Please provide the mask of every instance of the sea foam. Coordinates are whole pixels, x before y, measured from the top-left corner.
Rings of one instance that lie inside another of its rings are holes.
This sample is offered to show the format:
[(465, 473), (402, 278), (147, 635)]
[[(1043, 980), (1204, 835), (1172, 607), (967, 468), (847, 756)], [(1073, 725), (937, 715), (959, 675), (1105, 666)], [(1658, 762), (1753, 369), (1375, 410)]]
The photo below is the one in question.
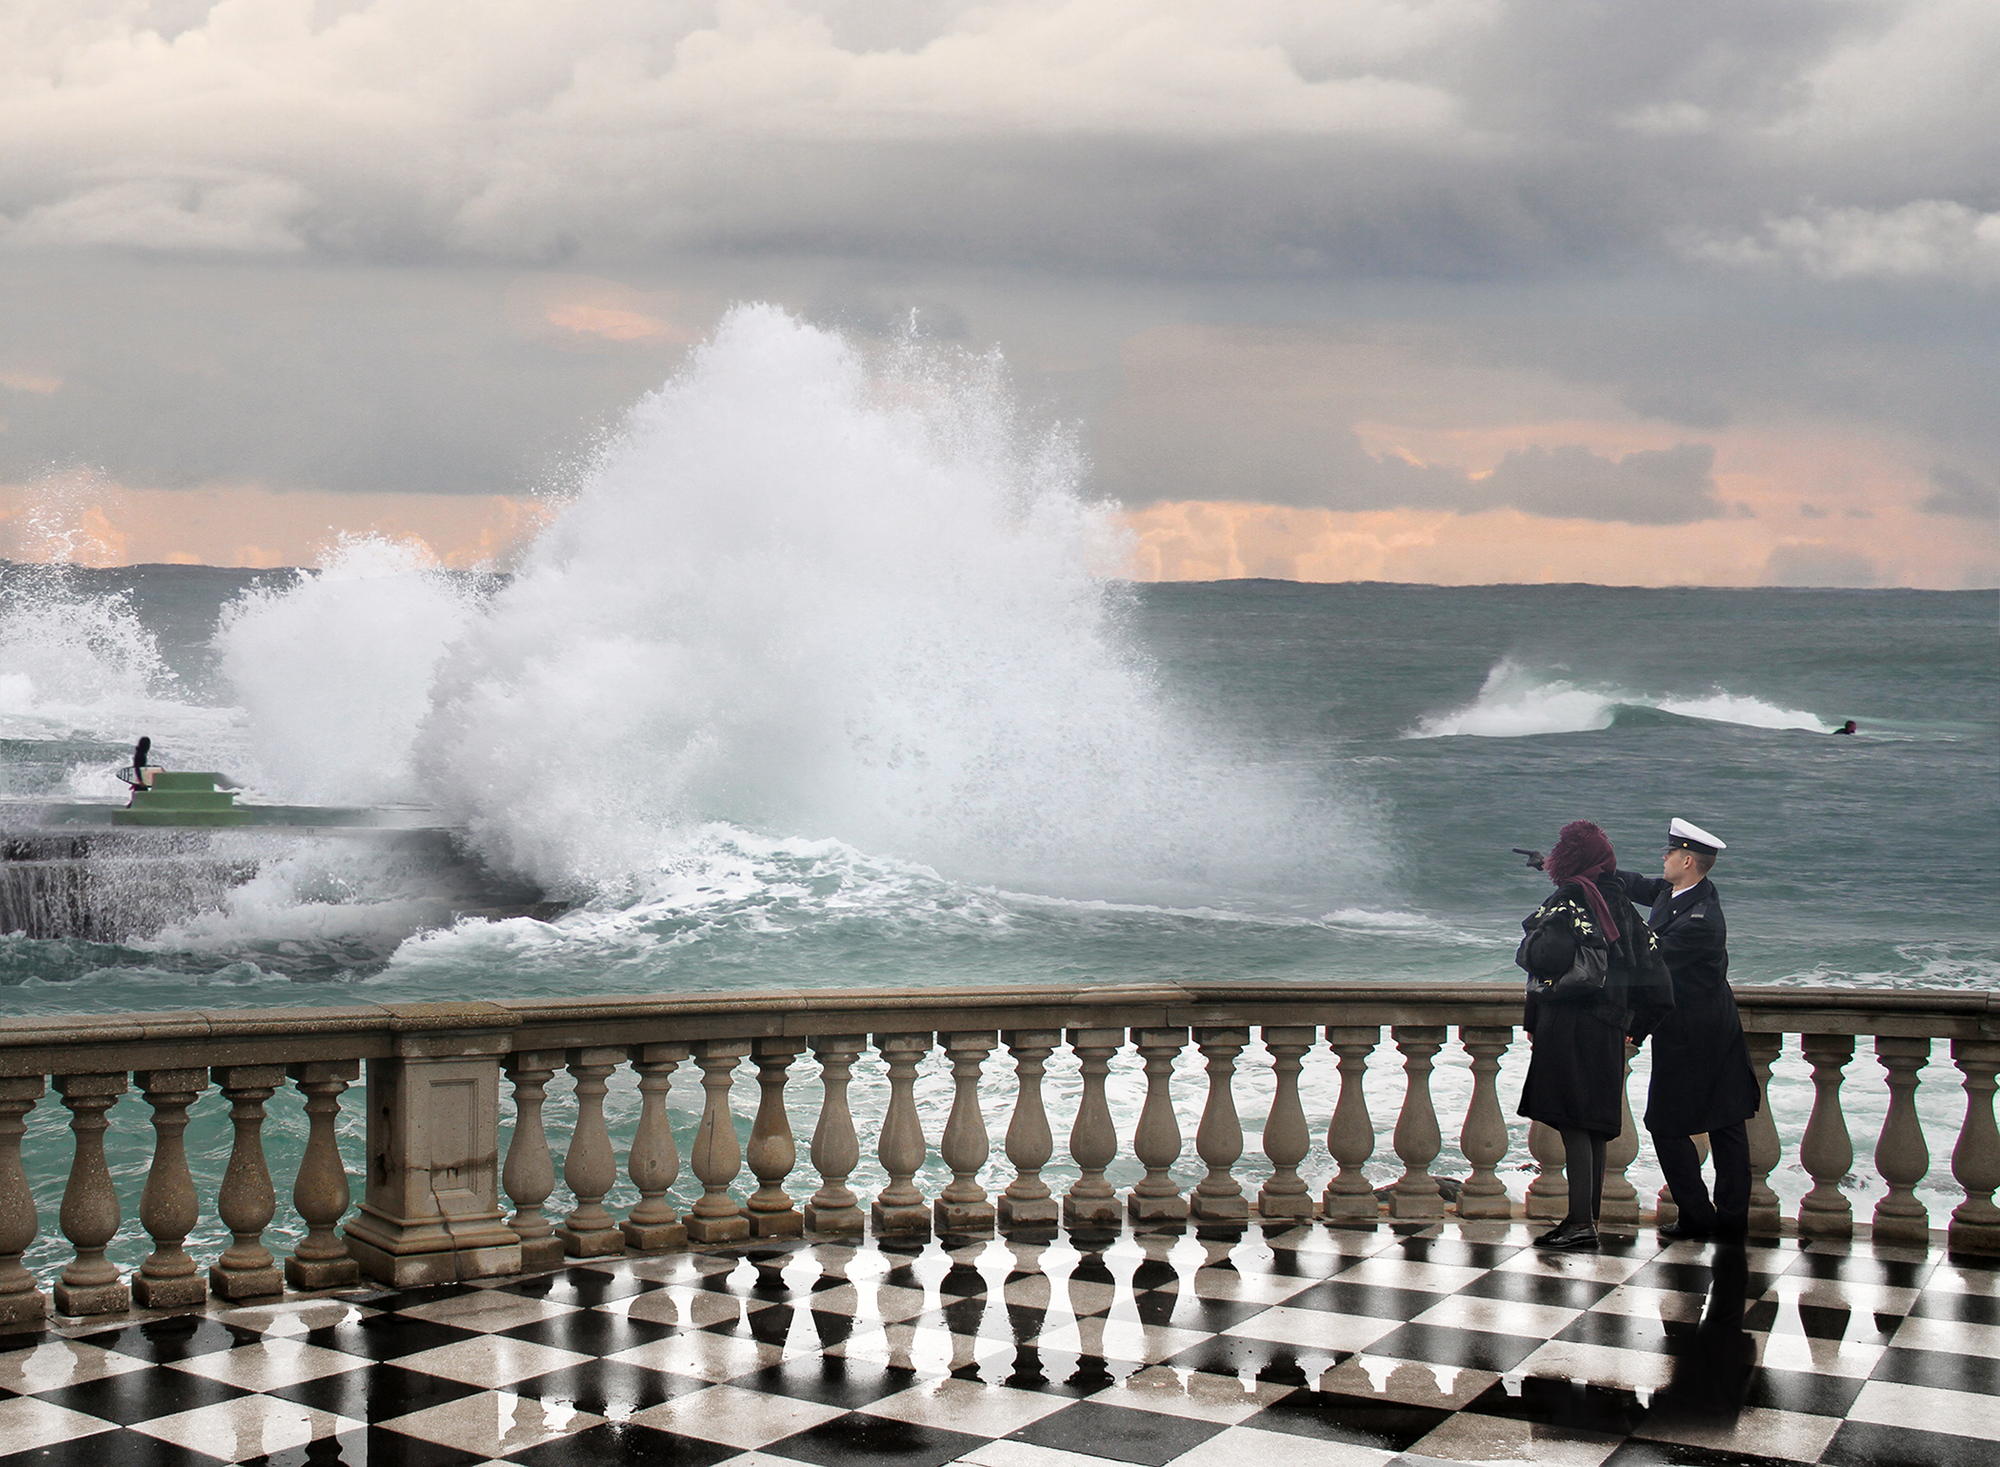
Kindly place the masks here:
[(1764, 729), (1825, 731), (1830, 725), (1816, 714), (1717, 689), (1694, 695), (1644, 693), (1613, 685), (1580, 683), (1564, 675), (1565, 670), (1533, 667), (1504, 658), (1489, 671), (1477, 696), (1467, 706), (1423, 718), (1405, 737), (1430, 738), (1454, 736), (1515, 737), (1600, 730), (1611, 727), (1624, 709), (1648, 709), (1675, 716)]

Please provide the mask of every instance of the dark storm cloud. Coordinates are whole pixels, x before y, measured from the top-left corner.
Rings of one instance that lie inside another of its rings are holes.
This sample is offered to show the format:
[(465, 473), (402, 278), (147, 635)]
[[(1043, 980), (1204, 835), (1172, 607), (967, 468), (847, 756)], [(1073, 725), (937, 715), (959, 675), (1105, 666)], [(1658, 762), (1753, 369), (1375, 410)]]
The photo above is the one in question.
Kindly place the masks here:
[(1681, 524), (1722, 515), (1711, 472), (1715, 450), (1706, 444), (1682, 443), (1668, 449), (1635, 451), (1614, 459), (1593, 453), (1579, 445), (1563, 445), (1548, 449), (1537, 446), (1509, 452), (1478, 488), (1491, 505), (1512, 507), (1549, 517), (1572, 517), (1649, 524)]
[(1923, 513), (1974, 519), (2000, 519), (2000, 490), (1944, 464), (1931, 468), (1930, 477), (1937, 489), (1918, 504)]

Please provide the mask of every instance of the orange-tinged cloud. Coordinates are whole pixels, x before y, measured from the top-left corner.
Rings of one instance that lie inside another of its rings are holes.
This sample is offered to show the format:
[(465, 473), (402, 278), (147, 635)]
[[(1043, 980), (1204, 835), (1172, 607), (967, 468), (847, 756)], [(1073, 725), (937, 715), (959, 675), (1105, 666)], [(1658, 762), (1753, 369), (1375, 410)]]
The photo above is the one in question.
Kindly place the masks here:
[(619, 342), (660, 342), (674, 339), (675, 331), (669, 322), (640, 312), (587, 302), (551, 304), (544, 314), (544, 320), (560, 329)]
[(63, 386), (63, 379), (57, 375), (24, 371), (0, 371), (0, 387), (16, 391), (47, 395), (57, 392)]
[(369, 534), (421, 543), (438, 562), (455, 569), (502, 565), (546, 525), (555, 511), (547, 503), (510, 497), (421, 494), (358, 495), (321, 491), (275, 492), (256, 485), (227, 485), (191, 490), (157, 490), (87, 480), (0, 487), (0, 558), (34, 562), (57, 560), (92, 566), (151, 563), (262, 567), (315, 564), (342, 535)]

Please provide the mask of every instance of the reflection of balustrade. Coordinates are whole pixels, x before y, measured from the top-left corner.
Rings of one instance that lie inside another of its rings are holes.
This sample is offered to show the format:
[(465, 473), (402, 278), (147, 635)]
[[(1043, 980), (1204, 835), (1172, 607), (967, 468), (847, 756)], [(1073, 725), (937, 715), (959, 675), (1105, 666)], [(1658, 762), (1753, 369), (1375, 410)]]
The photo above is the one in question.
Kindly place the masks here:
[[(1338, 1226), (1561, 1214), (1560, 1137), (1507, 1115), (1497, 1083), (1501, 1058), (1517, 1043), (1518, 994), (1509, 985), (1223, 984), (1094, 989), (1018, 988), (400, 1005), (0, 1022), (0, 1325), (36, 1321), (50, 1304), (22, 1263), (59, 1192), (59, 1227), (74, 1251), (53, 1291), (56, 1308), (71, 1315), (244, 1297), (349, 1284), (360, 1274), (397, 1284), (512, 1274), (582, 1257), (794, 1233), (1037, 1233), (1055, 1227), (1229, 1227), (1247, 1219), (1322, 1218)], [(1767, 1180), (1784, 1159), (1768, 1104), (1751, 1125), (1753, 1231), (1842, 1237), (1858, 1226), (1847, 1185), (1855, 1158), (1842, 1091), (1879, 1083), (1884, 1117), (1872, 1160), (1885, 1192), (1868, 1221), (1879, 1237), (1925, 1242), (1933, 1221), (1918, 1193), (1932, 1169), (1918, 1092), (1951, 1076), (1966, 1097), (1949, 1164), (1964, 1197), (1947, 1222), (1953, 1249), (2000, 1254), (2000, 1132), (1994, 1114), (2000, 1023), (1983, 994), (1744, 988), (1739, 995), (1761, 1088), (1788, 1045), (1812, 1069), (1812, 1109), (1795, 1160), (1813, 1184), (1789, 1220)], [(104, 1148), (107, 1113), (135, 1088), (152, 1109), (153, 1163), (137, 1210), (154, 1250), (128, 1279), (106, 1256), (122, 1212)], [(190, 1109), (213, 1084), (229, 1101), (235, 1144), (210, 1205), (234, 1237), (204, 1277), (184, 1245), (202, 1214), (182, 1140)], [(264, 1242), (276, 1202), (263, 1142), (267, 1102), (290, 1079), (311, 1127), (291, 1196), (307, 1232), (281, 1270)], [(61, 1186), (27, 1176), (19, 1156), (26, 1118), (52, 1087), (69, 1111), (75, 1157)], [(1440, 1053), (1469, 1062), (1472, 1092), (1455, 1130), (1470, 1174), (1448, 1204), (1435, 1166), (1444, 1142), (1431, 1073)], [(854, 1065), (872, 1050), (886, 1072), (888, 1095), (871, 1135), (887, 1183), (870, 1199), (850, 1184), (864, 1153), (848, 1097)], [(703, 1191), (684, 1217), (668, 1199), (682, 1167), (666, 1103), (676, 1068), (693, 1059), (704, 1095), (688, 1162)], [(640, 1200), (622, 1220), (604, 1206), (620, 1171), (604, 1102), (613, 1077), (629, 1065), (642, 1102), (624, 1168)], [(575, 1079), (576, 1112), (561, 1168), (575, 1205), (559, 1226), (542, 1212), (558, 1173), (543, 1115), (544, 1087), (563, 1068)], [(1042, 1174), (1057, 1152), (1044, 1066), (1065, 1044), (1077, 1059), (1067, 1150), (1074, 1177), (1060, 1199)], [(342, 1096), (366, 1061), (366, 1194), (353, 1209), (335, 1138)], [(1365, 1168), (1384, 1165), (1384, 1140), (1362, 1090), (1370, 1067), (1403, 1080), (1389, 1144), (1403, 1168), (1381, 1204)], [(1236, 1090), (1263, 1067), (1271, 1100), (1260, 1129), (1269, 1175), (1253, 1197), (1239, 1171), (1246, 1149)], [(1605, 1221), (1637, 1225), (1642, 1204), (1625, 1173), (1640, 1148), (1629, 1119), (1608, 1157)], [(819, 1114), (803, 1176), (787, 1098), (805, 1055), (816, 1061)], [(1338, 1061), (1338, 1102), (1315, 1118), (1301, 1101), (1301, 1067), (1323, 1038)], [(1120, 1053), (1134, 1053), (1144, 1100), (1122, 1145), (1109, 1088)], [(1496, 1169), (1522, 1140), (1541, 1169), (1523, 1200), (1510, 1196)], [(949, 1082), (951, 1115), (935, 1138), (924, 1131), (926, 1076)], [(746, 1059), (754, 1065), (756, 1117), (743, 1127), (730, 1094)], [(1204, 1094), (1178, 1097), (1200, 1119), (1190, 1149), (1174, 1089), (1205, 1073)], [(517, 1112), (502, 1171), (499, 1096), (504, 1075)], [(1144, 1172), (1122, 1195), (1106, 1174), (1121, 1165)], [(1876, 1065), (1855, 1066), (1857, 1038), (1871, 1039)], [(1008, 1172), (990, 1178), (997, 1131)], [(1933, 1060), (1936, 1040), (1950, 1041), (1950, 1066)]]

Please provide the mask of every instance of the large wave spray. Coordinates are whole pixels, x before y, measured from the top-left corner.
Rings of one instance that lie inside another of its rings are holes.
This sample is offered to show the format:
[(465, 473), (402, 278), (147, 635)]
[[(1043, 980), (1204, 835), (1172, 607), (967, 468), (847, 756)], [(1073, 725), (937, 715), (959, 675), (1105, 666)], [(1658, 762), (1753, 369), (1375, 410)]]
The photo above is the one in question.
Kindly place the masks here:
[(907, 348), (873, 364), (846, 341), (765, 306), (736, 309), (672, 382), (638, 406), (585, 489), (443, 660), (416, 762), (434, 799), (469, 825), (490, 857), (560, 890), (646, 889), (666, 867), (678, 886), (716, 851), (714, 822), (774, 837), (835, 838), (865, 852), (931, 864), (950, 876), (1064, 893), (1185, 897), (1288, 889), (1303, 866), (1322, 881), (1356, 831), (1331, 805), (1242, 767), (1237, 750), (1173, 712), (1120, 629), (1117, 592), (1100, 578), (1118, 550), (1106, 520), (1077, 497), (1077, 459), (1061, 439), (1024, 431), (994, 364)]

